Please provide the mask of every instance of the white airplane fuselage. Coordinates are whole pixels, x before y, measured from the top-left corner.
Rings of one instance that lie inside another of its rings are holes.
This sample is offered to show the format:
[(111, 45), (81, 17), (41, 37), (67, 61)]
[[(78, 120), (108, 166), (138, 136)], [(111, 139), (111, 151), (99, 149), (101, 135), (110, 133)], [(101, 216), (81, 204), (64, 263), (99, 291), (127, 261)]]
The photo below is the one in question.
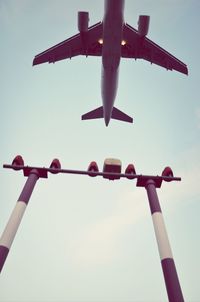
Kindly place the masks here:
[(118, 81), (119, 66), (121, 57), (121, 48), (122, 36), (124, 20), (123, 16), (124, 14), (124, 0), (105, 0), (104, 7), (105, 5), (105, 12), (103, 22), (103, 34), (102, 57), (102, 71), (101, 88), (104, 113), (104, 118), (107, 126), (111, 117), (115, 99), (117, 91)]

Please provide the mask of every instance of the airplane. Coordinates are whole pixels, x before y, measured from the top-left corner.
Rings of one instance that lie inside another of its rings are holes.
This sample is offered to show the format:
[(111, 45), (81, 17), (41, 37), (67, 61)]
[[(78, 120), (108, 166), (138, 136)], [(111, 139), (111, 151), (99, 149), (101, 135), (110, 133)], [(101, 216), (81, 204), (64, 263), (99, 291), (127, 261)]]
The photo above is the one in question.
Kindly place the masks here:
[(155, 64), (159, 65), (169, 70), (175, 70), (184, 74), (188, 75), (188, 70), (186, 65), (168, 52), (146, 37), (148, 33), (150, 16), (144, 15), (139, 15), (138, 26), (138, 30), (124, 22), (124, 8), (125, 0), (105, 0), (104, 5), (104, 16), (103, 21), (88, 27), (89, 21), (89, 13), (84, 11), (78, 12), (78, 27), (79, 33), (35, 56), (32, 64), (35, 65), (47, 62), (52, 63), (79, 55), (92, 56), (102, 56), (102, 73), (101, 82), (102, 106), (87, 113), (82, 115), (82, 120), (104, 118), (107, 127), (111, 118), (132, 123), (134, 119), (113, 106), (117, 92), (119, 68), (121, 58), (143, 59)]

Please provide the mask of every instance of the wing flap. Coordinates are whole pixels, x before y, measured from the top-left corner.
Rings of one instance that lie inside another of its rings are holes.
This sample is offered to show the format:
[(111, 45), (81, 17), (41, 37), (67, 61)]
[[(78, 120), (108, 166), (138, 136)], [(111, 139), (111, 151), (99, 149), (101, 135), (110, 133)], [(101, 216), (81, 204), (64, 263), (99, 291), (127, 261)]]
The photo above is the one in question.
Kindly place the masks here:
[(138, 58), (146, 60), (152, 63), (156, 64), (169, 70), (175, 70), (179, 72), (183, 73), (187, 75), (188, 73), (187, 65), (168, 52), (152, 41), (146, 37), (143, 38), (139, 37), (137, 30), (125, 23), (123, 33), (123, 39), (127, 42), (122, 49), (122, 56), (128, 58), (133, 58), (137, 59)]
[[(80, 33), (79, 33), (66, 40), (63, 41), (35, 56), (34, 60), (33, 61), (33, 65), (35, 65), (48, 62), (53, 63), (64, 59), (71, 58), (78, 55), (83, 55), (86, 53), (85, 52), (82, 45), (82, 41)], [(97, 41), (102, 37), (103, 31), (102, 22), (99, 22), (94, 25), (88, 28), (87, 37), (87, 55), (89, 55), (100, 56), (102, 52), (102, 45)]]
[[(54, 46), (35, 56), (35, 57), (33, 61), (33, 65), (35, 65), (48, 62), (49, 63), (54, 63), (54, 62), (75, 56), (81, 54), (81, 46), (80, 35), (78, 34)], [(72, 51), (73, 49), (73, 53), (72, 55)]]

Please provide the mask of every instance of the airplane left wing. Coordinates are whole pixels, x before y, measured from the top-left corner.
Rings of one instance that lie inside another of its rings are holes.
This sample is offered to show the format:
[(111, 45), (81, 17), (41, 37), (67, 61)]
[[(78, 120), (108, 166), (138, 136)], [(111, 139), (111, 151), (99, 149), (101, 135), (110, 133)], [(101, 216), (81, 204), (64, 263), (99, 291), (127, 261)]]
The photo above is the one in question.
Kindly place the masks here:
[(53, 63), (64, 59), (71, 58), (78, 55), (85, 55), (100, 56), (102, 52), (102, 46), (99, 42), (100, 39), (102, 39), (103, 29), (102, 22), (100, 22), (90, 27), (89, 27), (85, 37), (83, 38), (80, 33), (54, 46), (35, 56), (33, 61), (33, 65), (41, 64), (46, 62)]
[(122, 46), (122, 51), (121, 53), (122, 57), (129, 58), (140, 59), (144, 59), (152, 63), (154, 63), (169, 70), (175, 70), (182, 73), (188, 74), (188, 70), (186, 65), (171, 54), (159, 46), (149, 39), (145, 37), (141, 37), (138, 35), (138, 31), (129, 25), (125, 23), (123, 31), (123, 39), (126, 44)]

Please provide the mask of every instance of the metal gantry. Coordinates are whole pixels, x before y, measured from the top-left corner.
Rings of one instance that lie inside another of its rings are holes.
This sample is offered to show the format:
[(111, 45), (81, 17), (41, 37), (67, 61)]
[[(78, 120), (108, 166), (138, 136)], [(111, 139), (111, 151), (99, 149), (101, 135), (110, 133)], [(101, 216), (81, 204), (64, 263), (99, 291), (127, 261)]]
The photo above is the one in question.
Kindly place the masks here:
[(137, 179), (136, 186), (138, 187), (142, 187), (146, 188), (150, 208), (161, 262), (168, 298), (170, 302), (183, 302), (184, 300), (177, 273), (164, 221), (156, 189), (161, 187), (163, 181), (169, 182), (174, 181), (180, 181), (181, 177), (174, 177), (171, 168), (167, 167), (163, 170), (162, 175), (158, 176), (137, 174), (133, 165), (131, 164), (126, 168), (125, 173), (121, 173), (120, 160), (111, 160), (105, 161), (103, 171), (100, 173), (96, 162), (91, 162), (87, 170), (87, 171), (78, 170), (62, 169), (58, 159), (53, 160), (49, 168), (41, 167), (25, 166), (22, 157), (18, 155), (16, 156), (11, 165), (7, 164), (3, 165), (4, 168), (11, 169), (18, 171), (22, 170), (25, 177), (28, 177), (8, 222), (0, 239), (0, 272), (1, 272), (21, 221), (36, 183), (39, 178), (48, 178), (48, 173), (56, 174), (60, 173), (86, 175), (93, 177), (97, 176), (101, 176), (110, 180), (114, 180), (122, 178), (126, 178), (130, 180)]

